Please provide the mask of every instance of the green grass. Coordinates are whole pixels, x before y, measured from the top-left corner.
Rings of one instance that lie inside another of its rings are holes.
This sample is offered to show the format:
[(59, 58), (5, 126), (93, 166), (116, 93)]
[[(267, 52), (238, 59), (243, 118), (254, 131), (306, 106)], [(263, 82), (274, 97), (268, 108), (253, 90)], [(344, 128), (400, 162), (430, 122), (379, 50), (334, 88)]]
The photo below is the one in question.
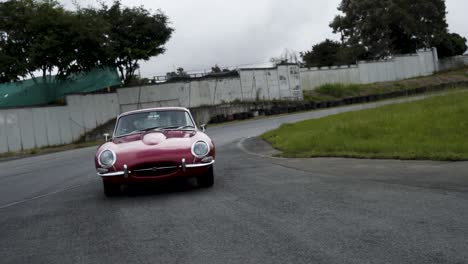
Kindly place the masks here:
[(333, 97), (338, 98), (349, 97), (359, 95), (361, 91), (362, 91), (364, 86), (359, 84), (326, 84), (317, 88), (315, 91), (321, 94), (326, 94)]
[(439, 73), (431, 76), (419, 77), (398, 81), (367, 84), (324, 84), (312, 90), (303, 90), (304, 100), (309, 101), (318, 102), (322, 101), (343, 99), (348, 97), (372, 95), (411, 89), (422, 87), (429, 87), (437, 85), (458, 82), (468, 82), (468, 66), (458, 69)]
[(317, 102), (331, 100), (335, 100), (358, 96), (372, 95), (410, 89), (411, 88), (416, 88), (403, 83), (395, 82), (393, 83), (371, 84), (325, 84), (318, 87), (312, 91), (303, 91), (304, 100), (309, 101)]
[(313, 157), (341, 157), (364, 158), (437, 160), (452, 161), (468, 160), (468, 92), (462, 91), (446, 95), (438, 96), (414, 102), (384, 106), (379, 108), (346, 113), (313, 120), (309, 120), (293, 124), (282, 125), (279, 129), (262, 134), (262, 138), (271, 143), (274, 147), (282, 152), (281, 156), (298, 158)]

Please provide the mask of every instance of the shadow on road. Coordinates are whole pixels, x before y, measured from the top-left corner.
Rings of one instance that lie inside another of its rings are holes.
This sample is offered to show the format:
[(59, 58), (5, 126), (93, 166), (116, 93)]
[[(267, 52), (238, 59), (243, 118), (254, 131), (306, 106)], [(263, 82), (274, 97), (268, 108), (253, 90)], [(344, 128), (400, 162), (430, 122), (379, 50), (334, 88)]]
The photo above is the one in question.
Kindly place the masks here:
[(188, 193), (197, 192), (201, 191), (206, 190), (197, 186), (195, 179), (177, 179), (179, 180), (174, 180), (155, 183), (136, 184), (126, 185), (121, 187), (121, 193), (116, 196), (110, 198), (137, 197), (160, 196), (171, 195), (169, 194)]

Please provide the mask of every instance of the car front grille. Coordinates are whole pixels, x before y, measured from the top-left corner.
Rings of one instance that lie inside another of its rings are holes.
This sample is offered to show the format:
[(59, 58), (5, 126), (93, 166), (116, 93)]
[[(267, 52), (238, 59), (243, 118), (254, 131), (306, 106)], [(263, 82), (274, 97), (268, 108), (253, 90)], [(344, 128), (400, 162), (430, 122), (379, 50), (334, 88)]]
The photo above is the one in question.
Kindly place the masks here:
[(135, 167), (131, 170), (133, 175), (137, 177), (154, 177), (166, 175), (171, 174), (178, 171), (181, 165), (169, 162), (158, 162), (160, 163), (143, 164)]

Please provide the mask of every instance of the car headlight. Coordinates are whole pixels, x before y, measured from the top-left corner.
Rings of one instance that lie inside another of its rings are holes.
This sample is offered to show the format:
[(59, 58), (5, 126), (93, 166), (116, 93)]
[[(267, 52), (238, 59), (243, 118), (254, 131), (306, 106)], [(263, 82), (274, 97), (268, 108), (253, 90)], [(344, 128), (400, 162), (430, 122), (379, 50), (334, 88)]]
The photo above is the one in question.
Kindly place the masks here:
[(112, 167), (115, 163), (116, 161), (116, 157), (115, 153), (111, 150), (105, 150), (101, 152), (98, 157), (98, 162), (100, 166), (104, 168), (108, 168)]
[(204, 157), (209, 154), (210, 149), (209, 145), (204, 141), (196, 141), (192, 146), (192, 154), (196, 157), (200, 158)]

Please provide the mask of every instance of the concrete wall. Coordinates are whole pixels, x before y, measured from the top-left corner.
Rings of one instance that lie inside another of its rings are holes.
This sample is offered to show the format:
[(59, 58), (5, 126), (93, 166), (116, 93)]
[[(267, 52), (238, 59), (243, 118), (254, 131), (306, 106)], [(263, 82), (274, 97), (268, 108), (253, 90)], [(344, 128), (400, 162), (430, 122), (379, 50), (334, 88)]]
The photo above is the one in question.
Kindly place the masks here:
[(0, 153), (17, 151), (30, 149), (71, 143), (79, 139), (83, 134), (108, 121), (116, 117), (119, 113), (119, 107), (117, 94), (113, 93), (107, 94), (79, 95), (70, 95), (66, 97), (67, 102), (67, 106), (51, 107), (22, 108), (14, 109), (0, 110)]
[(463, 55), (465, 56), (458, 56), (450, 58), (447, 58), (439, 60), (438, 67), (440, 71), (443, 71), (461, 67), (468, 65), (468, 55)]
[(436, 50), (421, 50), (416, 54), (400, 56), (396, 56), (390, 60), (374, 61), (361, 61), (356, 65), (337, 67), (313, 68), (309, 69), (305, 68), (301, 69), (301, 88), (304, 90), (312, 90), (323, 84), (332, 83), (360, 83), (365, 84), (378, 82), (393, 81), (422, 76), (427, 76), (432, 74), (437, 71), (438, 62)]
[(195, 107), (217, 105), (237, 101), (276, 100), (302, 100), (302, 91), (300, 85), (300, 74), (299, 67), (295, 65), (283, 65), (274, 68), (256, 69), (241, 69), (238, 77), (209, 78), (182, 82), (164, 83), (147, 86), (118, 89), (117, 93), (120, 105), (120, 111), (122, 112), (144, 108), (164, 106), (179, 106), (191, 108)]
[(43, 107), (10, 109), (0, 110), (0, 153), (17, 151), (71, 143), (79, 139), (86, 133), (113, 119), (120, 113), (137, 109), (167, 106), (181, 106), (189, 108), (217, 105), (237, 101), (273, 100), (277, 99), (290, 100), (302, 100), (302, 93), (300, 86), (299, 68), (294, 65), (284, 65), (274, 68), (247, 70), (241, 70), (239, 77), (211, 78), (187, 81), (118, 89), (116, 93), (78, 95), (68, 95), (66, 99), (67, 105), (58, 107)]
[(251, 70), (240, 70), (242, 97), (242, 101), (269, 100), (302, 100), (303, 96), (301, 88), (300, 77), (300, 68), (296, 65), (280, 65), (276, 68), (271, 68)]
[(301, 86), (311, 89), (327, 83), (342, 83), (347, 84), (360, 82), (359, 70), (356, 65), (351, 65), (349, 66), (345, 66), (329, 68), (329, 67), (318, 69), (320, 68), (313, 68), (309, 69), (305, 68), (301, 69)]
[(416, 55), (396, 56), (391, 60), (385, 61), (361, 62), (352, 66), (315, 69), (301, 69), (295, 65), (281, 65), (274, 68), (252, 69), (241, 69), (238, 76), (211, 78), (118, 89), (116, 93), (79, 95), (70, 95), (66, 97), (67, 105), (58, 107), (43, 107), (0, 110), (0, 153), (71, 143), (77, 140), (86, 133), (116, 117), (119, 113), (138, 109), (165, 106), (181, 106), (191, 108), (218, 105), (235, 101), (250, 102), (261, 100), (303, 100), (302, 89), (312, 89), (326, 83), (369, 83), (385, 81), (390, 81), (433, 74), (438, 69), (445, 70), (462, 65), (468, 65), (468, 56), (464, 56), (438, 61), (436, 50), (430, 51), (419, 51)]
[(186, 105), (188, 101), (189, 87), (187, 82), (179, 82), (177, 83), (166, 83), (150, 86), (123, 88), (117, 90), (117, 95), (119, 104), (118, 107), (119, 112), (125, 112), (144, 108), (148, 108), (166, 106), (180, 106), (182, 103)]

